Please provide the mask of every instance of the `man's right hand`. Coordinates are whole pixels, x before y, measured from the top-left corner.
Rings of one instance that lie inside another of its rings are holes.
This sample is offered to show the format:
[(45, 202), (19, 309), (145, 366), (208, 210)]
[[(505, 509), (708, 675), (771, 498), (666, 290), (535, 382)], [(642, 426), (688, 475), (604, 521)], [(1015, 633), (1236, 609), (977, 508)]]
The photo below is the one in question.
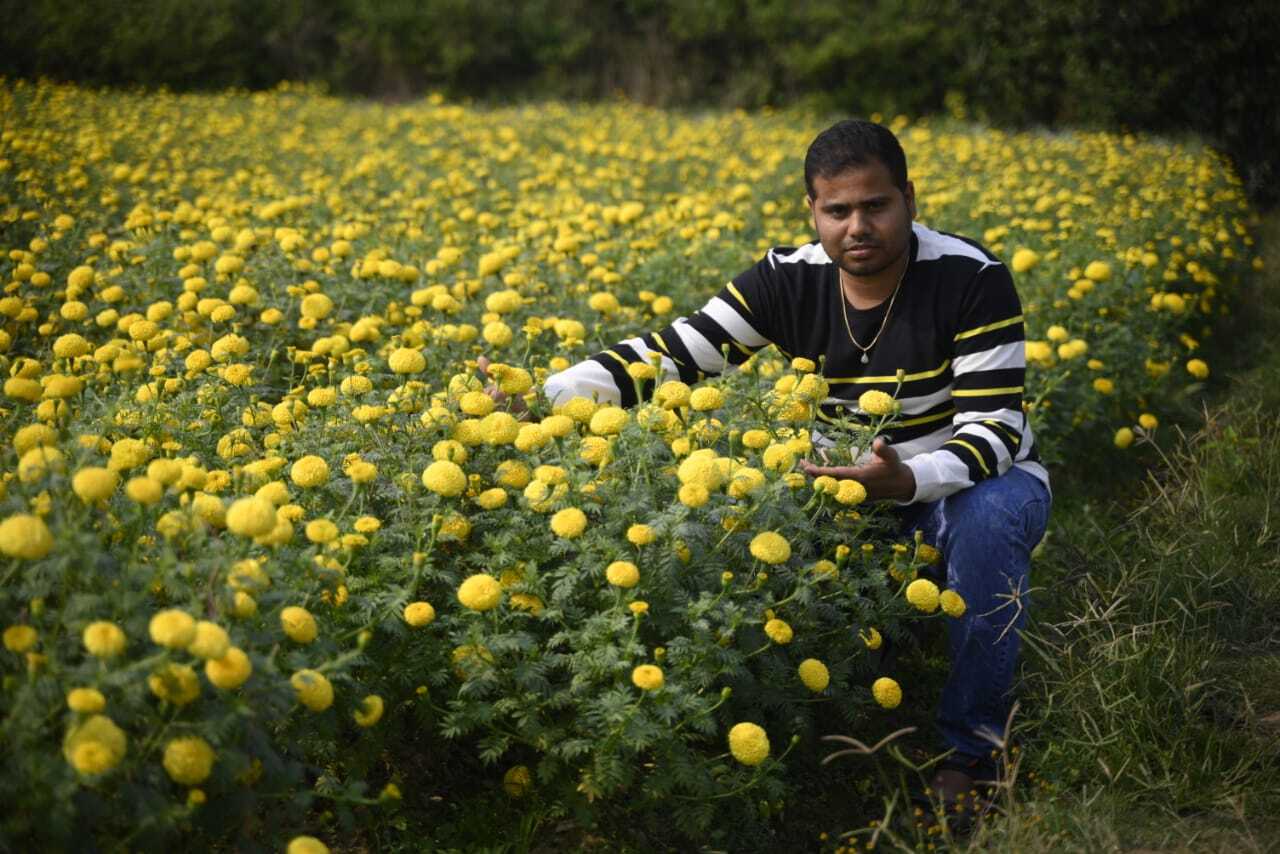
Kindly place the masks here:
[[(500, 406), (506, 404), (507, 409), (520, 421), (533, 421), (533, 415), (529, 412), (524, 399), (520, 396), (509, 395), (502, 391), (495, 382), (489, 381), (485, 387), (484, 392), (489, 396)], [(489, 378), (492, 362), (483, 355), (477, 358), (477, 369)]]

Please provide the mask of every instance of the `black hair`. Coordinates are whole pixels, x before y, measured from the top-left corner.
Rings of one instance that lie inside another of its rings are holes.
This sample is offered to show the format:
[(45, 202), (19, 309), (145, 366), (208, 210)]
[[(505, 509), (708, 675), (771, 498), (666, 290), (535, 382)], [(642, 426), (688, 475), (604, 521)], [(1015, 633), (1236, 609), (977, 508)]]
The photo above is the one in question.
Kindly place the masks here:
[(807, 192), (810, 198), (815, 198), (814, 179), (818, 177), (832, 177), (853, 166), (866, 166), (871, 160), (879, 161), (887, 168), (895, 185), (905, 193), (908, 179), (905, 154), (896, 136), (887, 128), (879, 124), (864, 120), (850, 119), (839, 122), (820, 133), (809, 146), (804, 162), (804, 177)]

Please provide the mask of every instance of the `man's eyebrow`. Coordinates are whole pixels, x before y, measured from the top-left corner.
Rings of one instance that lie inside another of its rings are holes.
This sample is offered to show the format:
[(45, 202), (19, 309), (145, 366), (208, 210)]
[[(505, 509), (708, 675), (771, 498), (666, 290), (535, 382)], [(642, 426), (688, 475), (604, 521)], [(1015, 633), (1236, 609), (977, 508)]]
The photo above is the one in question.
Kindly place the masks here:
[(882, 204), (888, 201), (890, 197), (887, 195), (878, 195), (856, 200), (832, 200), (824, 202), (819, 206), (823, 209), (828, 210), (840, 208), (860, 207), (875, 204)]

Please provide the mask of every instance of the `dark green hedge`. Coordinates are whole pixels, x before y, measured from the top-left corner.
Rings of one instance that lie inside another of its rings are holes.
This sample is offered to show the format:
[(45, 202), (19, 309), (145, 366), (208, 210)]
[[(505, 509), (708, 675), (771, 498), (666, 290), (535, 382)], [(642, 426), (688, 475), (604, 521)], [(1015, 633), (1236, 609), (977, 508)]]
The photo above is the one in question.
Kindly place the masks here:
[(284, 79), (322, 81), (338, 92), (405, 98), (432, 88), (456, 97), (502, 99), (530, 97), (597, 98), (619, 94), (659, 105), (756, 106), (797, 102), (840, 113), (929, 113), (962, 99), (974, 117), (1006, 125), (1073, 125), (1203, 134), (1234, 156), (1253, 198), (1268, 205), (1280, 197), (1280, 25), (1268, 0), (1075, 0), (867, 0), (842, 4), (807, 0), (142, 0), (0, 0), (0, 74), (51, 77), (100, 84), (189, 88), (266, 87)]

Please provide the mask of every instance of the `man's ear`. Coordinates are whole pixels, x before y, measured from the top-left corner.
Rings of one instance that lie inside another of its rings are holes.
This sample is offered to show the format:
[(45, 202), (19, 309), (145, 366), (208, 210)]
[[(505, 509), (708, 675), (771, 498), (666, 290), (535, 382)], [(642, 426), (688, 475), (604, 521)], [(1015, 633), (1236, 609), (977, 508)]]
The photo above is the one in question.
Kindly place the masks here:
[(904, 198), (910, 215), (913, 220), (917, 217), (917, 211), (915, 199), (914, 186), (911, 181), (907, 181), (904, 192)]

